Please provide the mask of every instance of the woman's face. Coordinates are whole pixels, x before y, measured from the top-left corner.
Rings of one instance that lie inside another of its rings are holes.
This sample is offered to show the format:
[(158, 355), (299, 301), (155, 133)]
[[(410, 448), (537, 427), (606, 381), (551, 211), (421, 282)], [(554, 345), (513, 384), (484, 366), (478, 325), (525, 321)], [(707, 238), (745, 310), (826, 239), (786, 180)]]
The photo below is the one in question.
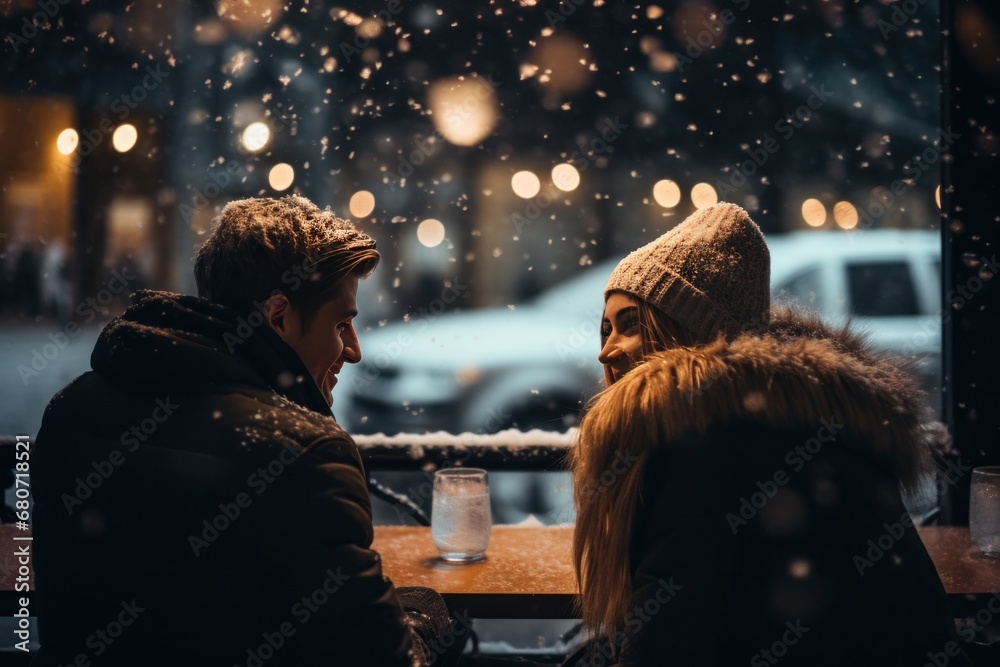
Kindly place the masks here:
[(642, 357), (642, 341), (637, 302), (632, 296), (621, 292), (612, 292), (606, 302), (601, 327), (602, 349), (597, 359), (606, 366), (615, 382), (638, 364)]

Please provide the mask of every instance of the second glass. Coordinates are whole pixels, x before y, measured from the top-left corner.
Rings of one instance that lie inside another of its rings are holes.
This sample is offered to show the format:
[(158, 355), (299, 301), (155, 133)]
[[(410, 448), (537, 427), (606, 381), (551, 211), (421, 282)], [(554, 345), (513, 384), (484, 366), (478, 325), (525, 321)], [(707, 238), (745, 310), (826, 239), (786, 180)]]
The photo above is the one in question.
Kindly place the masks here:
[(469, 468), (450, 468), (435, 472), (432, 508), (432, 537), (442, 559), (452, 562), (475, 562), (483, 559), (491, 535), (491, 514), (487, 472), (481, 469)]
[(1000, 467), (996, 466), (976, 467), (972, 473), (970, 496), (969, 526), (972, 541), (983, 554), (1000, 558)]

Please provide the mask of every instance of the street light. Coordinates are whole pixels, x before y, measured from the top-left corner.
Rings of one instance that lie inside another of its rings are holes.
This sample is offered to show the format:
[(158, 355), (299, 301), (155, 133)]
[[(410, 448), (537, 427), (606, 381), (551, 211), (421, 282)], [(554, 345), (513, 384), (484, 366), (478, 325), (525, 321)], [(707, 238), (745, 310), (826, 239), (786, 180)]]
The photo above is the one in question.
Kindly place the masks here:
[(260, 151), (266, 146), (270, 139), (270, 130), (266, 123), (258, 121), (250, 124), (246, 127), (242, 135), (241, 140), (243, 145), (246, 150), (255, 153)]
[(69, 128), (65, 128), (59, 135), (57, 139), (56, 145), (59, 152), (64, 155), (69, 155), (73, 153), (79, 144), (79, 136), (75, 129)]
[(365, 190), (361, 190), (352, 195), (349, 204), (349, 209), (353, 217), (361, 218), (368, 217), (374, 211), (375, 205), (375, 196), (370, 192)]
[(814, 227), (819, 227), (823, 225), (827, 218), (827, 212), (824, 205), (818, 199), (810, 198), (803, 202), (801, 210), (803, 218), (808, 225)]
[(118, 152), (123, 153), (127, 152), (133, 148), (137, 142), (138, 135), (137, 130), (134, 125), (128, 124), (122, 124), (115, 129), (112, 138), (112, 143), (114, 147)]
[(445, 228), (442, 222), (435, 219), (425, 219), (418, 225), (417, 232), (417, 237), (419, 242), (426, 247), (431, 248), (438, 246), (444, 240), (445, 234)]
[(537, 195), (540, 190), (540, 180), (533, 172), (525, 170), (514, 174), (511, 180), (511, 186), (515, 194), (520, 197), (525, 199), (529, 199)]
[(581, 179), (579, 171), (570, 164), (564, 163), (555, 166), (552, 170), (551, 174), (554, 185), (561, 190), (567, 192), (573, 191), (579, 186)]
[(681, 191), (678, 185), (672, 180), (665, 179), (657, 182), (653, 188), (653, 195), (656, 202), (661, 206), (667, 208), (672, 208), (678, 205), (681, 199)]
[(295, 175), (294, 169), (290, 164), (284, 163), (280, 163), (273, 166), (269, 172), (268, 180), (271, 187), (277, 191), (282, 191), (287, 189), (292, 185)]
[(716, 191), (712, 185), (703, 182), (697, 184), (692, 188), (691, 195), (692, 202), (698, 210), (710, 207), (718, 202), (718, 196)]

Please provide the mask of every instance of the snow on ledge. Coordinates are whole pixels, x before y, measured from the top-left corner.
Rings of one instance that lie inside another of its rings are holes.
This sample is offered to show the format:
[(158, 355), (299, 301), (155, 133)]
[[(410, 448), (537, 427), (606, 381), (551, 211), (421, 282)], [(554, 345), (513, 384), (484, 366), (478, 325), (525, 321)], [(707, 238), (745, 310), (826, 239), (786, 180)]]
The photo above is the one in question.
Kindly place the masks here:
[(434, 446), (449, 446), (459, 448), (469, 447), (504, 448), (553, 447), (570, 448), (576, 440), (578, 429), (574, 427), (563, 433), (535, 429), (524, 431), (512, 428), (492, 434), (461, 433), (457, 434), (441, 431), (424, 434), (400, 433), (390, 436), (380, 433), (372, 435), (351, 435), (360, 449), (369, 446), (395, 447)]

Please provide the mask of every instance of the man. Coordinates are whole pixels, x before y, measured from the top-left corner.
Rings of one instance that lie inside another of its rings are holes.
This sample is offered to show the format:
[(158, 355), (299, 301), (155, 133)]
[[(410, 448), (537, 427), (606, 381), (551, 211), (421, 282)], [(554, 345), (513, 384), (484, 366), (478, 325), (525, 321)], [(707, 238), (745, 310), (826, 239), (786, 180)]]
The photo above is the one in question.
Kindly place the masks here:
[(133, 296), (133, 306), (104, 329), (91, 356), (92, 368), (55, 396), (46, 411), (33, 454), (34, 520), (40, 651), (36, 665), (404, 665), (446, 662), (431, 650), (438, 632), (453, 632), (439, 596), (425, 589), (407, 592), (403, 604), (370, 547), (373, 535), (370, 501), (358, 449), (331, 416), (331, 392), (344, 363), (357, 363), (362, 355), (354, 327), (358, 281), (373, 272), (380, 258), (371, 238), (303, 198), (251, 199), (229, 203), (196, 258), (197, 297), (145, 290)]

